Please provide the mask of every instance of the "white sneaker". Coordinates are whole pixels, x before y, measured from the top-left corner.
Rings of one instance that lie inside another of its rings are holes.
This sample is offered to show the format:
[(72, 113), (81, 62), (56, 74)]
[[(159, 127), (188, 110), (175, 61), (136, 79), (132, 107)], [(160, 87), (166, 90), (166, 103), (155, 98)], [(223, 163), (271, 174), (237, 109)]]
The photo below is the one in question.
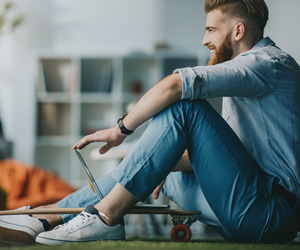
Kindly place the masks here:
[[(0, 216), (0, 242), (5, 243), (14, 243), (31, 244), (35, 243), (35, 239), (37, 235), (45, 230), (42, 222), (36, 218), (32, 217), (29, 215), (8, 215), (4, 216)], [(20, 210), (22, 209), (27, 210), (33, 208), (30, 206), (24, 206), (15, 210)]]
[(297, 232), (297, 234), (293, 241), (294, 242), (299, 243), (300, 241), (300, 232)]
[(68, 222), (62, 225), (57, 226), (51, 231), (44, 232), (39, 234), (36, 239), (36, 242), (49, 245), (70, 243), (75, 242), (81, 242), (103, 240), (125, 240), (125, 232), (124, 225), (119, 224), (115, 226), (109, 226), (104, 223), (100, 217), (99, 212), (93, 206), (89, 206), (77, 216)]

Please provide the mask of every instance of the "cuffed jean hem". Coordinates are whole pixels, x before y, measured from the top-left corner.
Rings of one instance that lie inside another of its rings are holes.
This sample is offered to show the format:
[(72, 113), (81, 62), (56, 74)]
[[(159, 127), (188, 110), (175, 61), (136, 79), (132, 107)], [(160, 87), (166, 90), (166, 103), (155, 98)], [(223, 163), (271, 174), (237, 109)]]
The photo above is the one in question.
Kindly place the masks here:
[[(89, 205), (95, 205), (99, 202), (99, 198), (98, 197), (92, 190), (89, 184), (82, 188), (69, 195), (57, 203), (58, 207), (61, 208), (67, 208), (86, 207)], [(96, 182), (103, 195), (106, 196), (116, 184), (116, 181), (111, 177), (111, 173), (110, 173), (98, 180)], [(61, 214), (62, 218), (64, 222), (67, 222), (76, 216), (76, 214)]]

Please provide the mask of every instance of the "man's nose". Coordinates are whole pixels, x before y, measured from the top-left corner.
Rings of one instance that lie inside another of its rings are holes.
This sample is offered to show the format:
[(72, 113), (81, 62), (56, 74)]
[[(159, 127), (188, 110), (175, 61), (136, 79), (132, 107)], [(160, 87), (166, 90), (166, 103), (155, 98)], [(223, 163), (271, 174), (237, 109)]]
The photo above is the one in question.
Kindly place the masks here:
[(204, 46), (208, 46), (209, 42), (210, 43), (208, 38), (206, 34), (205, 33), (203, 40), (202, 39), (202, 43)]

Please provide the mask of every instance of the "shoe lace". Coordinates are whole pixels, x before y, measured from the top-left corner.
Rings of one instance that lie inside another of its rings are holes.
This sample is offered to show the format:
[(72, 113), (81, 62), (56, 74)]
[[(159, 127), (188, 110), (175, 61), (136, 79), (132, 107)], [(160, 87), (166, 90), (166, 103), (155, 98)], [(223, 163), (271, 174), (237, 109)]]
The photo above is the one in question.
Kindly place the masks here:
[(54, 230), (61, 229), (65, 230), (66, 231), (73, 230), (74, 228), (78, 228), (79, 226), (84, 224), (87, 222), (92, 221), (90, 220), (96, 218), (96, 215), (91, 214), (84, 211), (83, 210), (80, 214), (71, 220), (63, 224), (59, 225), (54, 228)]

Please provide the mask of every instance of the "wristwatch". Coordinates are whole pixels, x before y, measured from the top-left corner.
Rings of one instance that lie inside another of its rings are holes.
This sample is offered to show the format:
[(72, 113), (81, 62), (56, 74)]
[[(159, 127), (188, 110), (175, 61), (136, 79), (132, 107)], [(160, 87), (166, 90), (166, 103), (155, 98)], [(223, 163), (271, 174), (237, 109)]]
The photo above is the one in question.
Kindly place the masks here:
[(134, 131), (128, 129), (124, 126), (123, 121), (124, 117), (128, 114), (126, 114), (122, 116), (118, 119), (117, 123), (121, 131), (121, 133), (126, 134), (124, 135), (129, 135), (133, 133)]

